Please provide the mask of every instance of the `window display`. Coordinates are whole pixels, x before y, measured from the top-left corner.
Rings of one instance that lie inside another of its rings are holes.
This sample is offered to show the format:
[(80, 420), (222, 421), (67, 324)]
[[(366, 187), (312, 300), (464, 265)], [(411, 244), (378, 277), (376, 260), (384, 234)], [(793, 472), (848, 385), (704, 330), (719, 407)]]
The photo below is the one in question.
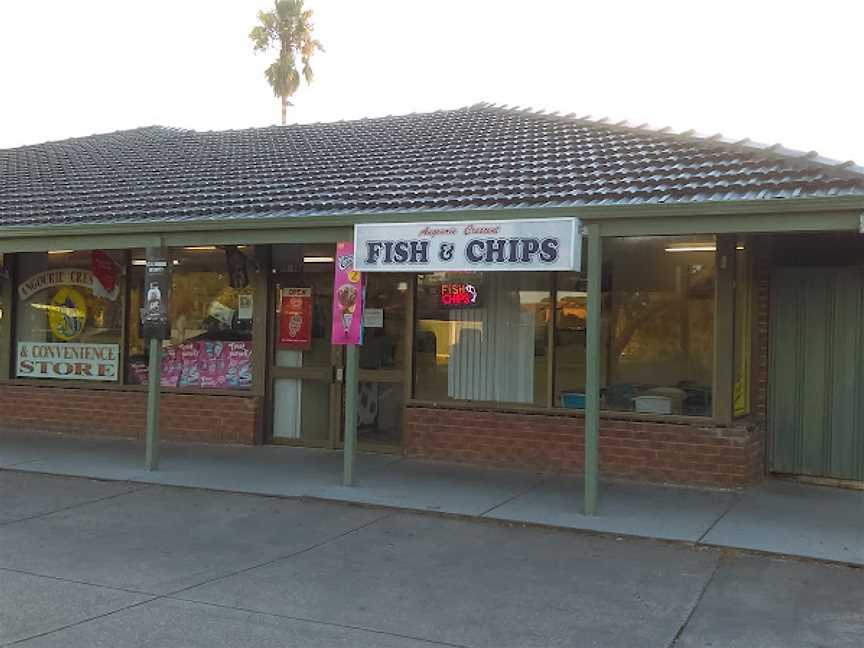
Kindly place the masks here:
[(16, 291), (15, 376), (19, 378), (45, 378), (115, 382), (119, 380), (120, 348), (122, 333), (124, 254), (120, 252), (58, 250), (18, 255), (17, 269), (19, 280)]
[[(169, 313), (171, 336), (163, 344), (161, 385), (168, 387), (223, 389), (247, 389), (251, 387), (252, 367), (253, 287), (247, 284), (254, 268), (254, 251), (250, 246), (227, 250), (213, 246), (202, 246), (172, 250), (172, 277)], [(148, 359), (146, 341), (141, 336), (140, 313), (144, 291), (144, 250), (135, 250), (133, 255), (130, 297), (128, 381), (133, 384), (146, 384), (148, 373)]]
[(481, 273), (437, 273), (418, 276), (417, 317), (415, 340), (415, 397), (426, 400), (444, 400), (449, 399), (546, 405), (549, 319), (551, 315), (551, 274), (537, 272)]

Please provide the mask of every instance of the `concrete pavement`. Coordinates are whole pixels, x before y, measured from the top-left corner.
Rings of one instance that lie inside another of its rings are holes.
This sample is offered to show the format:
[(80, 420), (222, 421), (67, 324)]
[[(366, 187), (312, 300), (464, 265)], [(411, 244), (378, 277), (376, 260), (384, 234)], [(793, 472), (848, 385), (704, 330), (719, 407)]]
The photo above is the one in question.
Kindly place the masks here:
[(191, 489), (0, 471), (0, 646), (84, 648), (181, 647), (348, 647), (420, 648), (427, 646), (518, 648), (573, 646), (653, 648), (724, 646), (734, 648), (858, 647), (864, 632), (864, 569), (787, 560), (646, 540), (578, 533), (327, 502), (220, 493)]
[(358, 455), (356, 487), (341, 487), (342, 454), (336, 451), (268, 446), (256, 447), (163, 443), (160, 471), (148, 472), (143, 469), (144, 446), (137, 442), (114, 439), (88, 439), (46, 434), (0, 432), (0, 467), (29, 472), (90, 477), (127, 482), (173, 485), (288, 497), (312, 497), (515, 522), (680, 541), (704, 545), (745, 549), (864, 565), (864, 491), (852, 491), (769, 480), (744, 492), (695, 489), (611, 481), (602, 483), (598, 516), (582, 515), (582, 480), (532, 472), (485, 468), (415, 460), (395, 455), (363, 454)]

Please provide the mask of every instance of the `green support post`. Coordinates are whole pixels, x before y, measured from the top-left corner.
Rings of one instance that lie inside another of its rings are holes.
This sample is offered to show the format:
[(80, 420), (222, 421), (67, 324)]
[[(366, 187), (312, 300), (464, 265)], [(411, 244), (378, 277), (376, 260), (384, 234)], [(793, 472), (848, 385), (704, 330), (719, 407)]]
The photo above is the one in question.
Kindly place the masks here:
[(346, 345), (345, 392), (345, 412), (343, 458), (343, 486), (354, 486), (354, 478), (356, 455), (357, 433), (357, 405), (359, 385), (359, 347), (355, 345)]
[(587, 305), (586, 388), (585, 429), (584, 485), (584, 512), (587, 516), (596, 514), (598, 493), (598, 469), (599, 441), (601, 360), (602, 254), (602, 241), (599, 224), (588, 224)]
[(159, 461), (159, 416), (161, 373), (161, 341), (152, 337), (149, 342), (149, 364), (147, 413), (146, 448), (145, 469), (149, 471), (157, 470)]

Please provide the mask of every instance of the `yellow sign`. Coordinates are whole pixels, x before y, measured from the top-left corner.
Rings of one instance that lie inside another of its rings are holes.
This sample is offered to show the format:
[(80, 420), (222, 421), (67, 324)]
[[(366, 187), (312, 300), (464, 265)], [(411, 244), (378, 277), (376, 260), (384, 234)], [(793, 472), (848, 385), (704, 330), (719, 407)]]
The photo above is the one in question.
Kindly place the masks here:
[(55, 338), (64, 342), (73, 340), (80, 336), (84, 330), (87, 318), (87, 309), (85, 297), (75, 288), (63, 287), (54, 295), (48, 312), (49, 326)]

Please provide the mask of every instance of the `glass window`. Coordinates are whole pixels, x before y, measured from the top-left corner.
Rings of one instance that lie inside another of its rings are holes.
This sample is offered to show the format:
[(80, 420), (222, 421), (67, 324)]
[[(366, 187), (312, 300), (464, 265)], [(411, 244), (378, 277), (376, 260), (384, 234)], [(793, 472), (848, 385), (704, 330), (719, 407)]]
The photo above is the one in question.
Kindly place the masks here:
[(125, 258), (122, 252), (56, 250), (18, 255), (15, 328), (16, 348), (15, 375), (20, 378), (45, 378), (106, 381), (113, 382), (119, 380), (120, 348), (122, 336)]
[[(213, 246), (198, 246), (172, 250), (173, 266), (170, 305), (171, 338), (162, 344), (162, 385), (168, 387), (227, 389), (250, 389), (252, 376), (253, 289), (251, 282), (255, 269), (253, 248), (240, 246), (245, 261), (247, 282), (245, 286), (235, 278), (233, 288), (228, 266), (226, 249)], [(136, 249), (133, 254), (129, 312), (128, 381), (133, 384), (146, 384), (148, 373), (148, 355), (145, 340), (141, 337), (140, 310), (144, 279), (145, 251)]]
[(398, 369), (404, 367), (406, 320), (406, 295), (410, 280), (408, 276), (383, 273), (367, 273), (366, 278), (365, 323), (363, 344), (360, 348), (360, 368), (365, 369)]
[(584, 409), (586, 366), (586, 347), (587, 287), (585, 275), (576, 273), (561, 273), (557, 276), (555, 341), (556, 349), (556, 360), (555, 375), (556, 395), (555, 406)]
[[(713, 237), (631, 237), (604, 240), (601, 384), (601, 409), (647, 413), (710, 416), (713, 372), (715, 245)], [(558, 277), (556, 312), (556, 405), (584, 409), (586, 338), (586, 276), (574, 273), (560, 273)]]
[(679, 237), (645, 238), (614, 238), (606, 242), (609, 264), (604, 266), (606, 327), (607, 337), (603, 404), (607, 409), (666, 414), (710, 415), (713, 364), (715, 249), (713, 238), (688, 239)]
[(398, 445), (401, 440), (403, 424), (402, 415), (404, 400), (404, 373), (406, 348), (407, 296), (413, 276), (384, 273), (367, 273), (366, 278), (366, 289), (364, 341), (360, 349), (360, 368), (365, 371), (359, 384), (358, 403), (358, 434), (360, 442), (390, 445)]
[(437, 273), (418, 276), (417, 317), (415, 340), (415, 397), (426, 400), (453, 399), (546, 405), (549, 319), (551, 315), (551, 274), (535, 272), (493, 272), (489, 273)]

